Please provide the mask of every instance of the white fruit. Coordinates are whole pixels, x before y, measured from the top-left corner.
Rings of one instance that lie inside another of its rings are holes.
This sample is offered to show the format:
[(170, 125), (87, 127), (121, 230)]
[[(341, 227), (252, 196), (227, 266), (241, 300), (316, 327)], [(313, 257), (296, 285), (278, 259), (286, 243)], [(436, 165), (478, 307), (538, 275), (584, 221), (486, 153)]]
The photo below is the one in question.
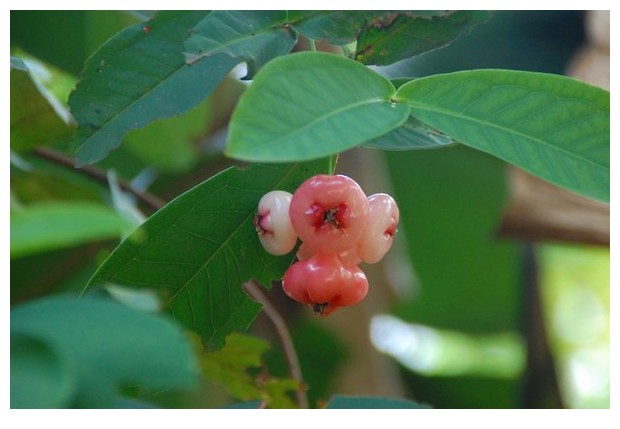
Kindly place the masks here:
[(399, 209), (394, 199), (389, 194), (380, 193), (368, 196), (368, 201), (370, 209), (369, 218), (365, 231), (356, 247), (358, 257), (365, 263), (375, 263), (381, 260), (391, 247), (399, 220)]
[(263, 196), (259, 202), (257, 215), (254, 222), (259, 239), (262, 245), (267, 252), (274, 255), (283, 255), (292, 251), (296, 245), (297, 236), (292, 226), (289, 215), (289, 208), (292, 196), (289, 192), (276, 190), (268, 193)]

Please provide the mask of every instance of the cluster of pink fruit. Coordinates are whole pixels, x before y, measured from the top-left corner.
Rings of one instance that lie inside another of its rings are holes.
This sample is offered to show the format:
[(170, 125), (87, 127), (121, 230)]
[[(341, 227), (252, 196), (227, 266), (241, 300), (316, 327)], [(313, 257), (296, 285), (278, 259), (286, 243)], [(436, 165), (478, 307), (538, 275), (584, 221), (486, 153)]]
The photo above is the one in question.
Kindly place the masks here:
[(283, 289), (290, 298), (310, 306), (316, 314), (326, 316), (341, 307), (355, 305), (365, 297), (368, 291), (368, 280), (358, 264), (362, 262), (371, 264), (380, 261), (390, 248), (399, 222), (399, 210), (392, 196), (382, 193), (367, 197), (359, 185), (349, 177), (341, 175), (317, 175), (305, 181), (293, 194), (278, 190), (267, 193), (260, 201), (254, 223), (261, 243), (268, 252), (275, 255), (283, 255), (294, 250), (298, 236), (302, 242), (296, 254), (298, 260), (288, 269), (283, 278)]

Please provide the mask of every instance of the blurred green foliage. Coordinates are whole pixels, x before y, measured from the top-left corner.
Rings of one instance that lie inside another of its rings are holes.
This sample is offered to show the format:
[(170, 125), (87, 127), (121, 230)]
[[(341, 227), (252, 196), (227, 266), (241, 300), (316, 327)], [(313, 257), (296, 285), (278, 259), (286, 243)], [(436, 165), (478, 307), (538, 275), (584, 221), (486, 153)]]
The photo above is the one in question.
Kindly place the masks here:
[[(516, 332), (521, 330), (523, 265), (522, 250), (525, 243), (497, 238), (495, 233), (507, 198), (505, 163), (461, 145), (432, 151), (394, 152), (385, 155), (395, 196), (401, 208), (402, 233), (410, 250), (409, 258), (420, 282), (411, 299), (395, 303), (392, 312), (403, 320), (473, 334)], [(497, 11), (492, 19), (450, 46), (391, 66), (377, 68), (388, 77), (420, 76), (473, 68), (505, 68), (562, 73), (571, 55), (583, 42), (583, 14), (577, 11)], [(184, 156), (174, 160), (168, 159), (176, 144), (157, 122), (142, 132), (150, 138), (163, 137), (152, 144), (162, 150), (155, 152), (129, 142), (96, 166), (115, 169), (123, 180), (143, 179), (153, 192), (169, 200), (232, 163), (221, 156), (222, 138), (217, 132), (224, 127), (236, 99), (243, 90), (237, 81), (228, 81), (215, 92), (214, 97), (191, 113), (196, 117), (185, 126), (180, 121), (174, 124), (182, 128)], [(88, 56), (114, 33), (141, 20), (140, 15), (111, 11), (11, 11), (11, 45), (78, 77)], [(11, 304), (45, 295), (79, 290), (116, 243), (116, 239), (11, 260)], [(522, 378), (504, 379), (477, 376), (443, 377), (421, 376), (401, 367), (401, 377), (412, 396), (437, 408), (509, 408), (522, 406)], [(25, 153), (22, 159), (34, 167), (30, 172), (11, 166), (11, 188), (16, 201), (21, 204), (44, 200), (84, 199), (109, 204), (108, 188)], [(292, 324), (293, 334), (312, 403), (319, 404), (334, 393), (333, 379), (350, 357), (343, 341), (324, 329), (318, 321)], [(212, 386), (201, 386), (201, 396), (160, 396), (161, 403), (178, 406), (221, 406), (231, 399)], [(63, 368), (56, 366), (54, 353), (32, 338), (21, 338), (15, 349), (39, 348), (45, 364), (49, 382)], [(286, 365), (274, 338), (264, 358), (271, 374), (287, 376)], [(592, 271), (605, 272), (605, 254)], [(586, 406), (606, 404), (601, 401), (571, 404)], [(552, 302), (562, 293), (557, 289), (549, 295)], [(558, 354), (567, 348), (554, 340)], [(211, 402), (203, 400), (205, 391), (213, 396)], [(549, 264), (559, 256), (547, 253)], [(603, 300), (608, 287), (597, 291)]]

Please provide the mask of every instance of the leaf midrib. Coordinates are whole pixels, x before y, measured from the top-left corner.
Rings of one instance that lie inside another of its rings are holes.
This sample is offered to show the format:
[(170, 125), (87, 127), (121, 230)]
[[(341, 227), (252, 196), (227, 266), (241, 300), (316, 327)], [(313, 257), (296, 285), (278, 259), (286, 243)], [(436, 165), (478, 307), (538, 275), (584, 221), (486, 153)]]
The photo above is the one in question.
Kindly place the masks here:
[(390, 102), (386, 99), (378, 98), (371, 98), (373, 99), (368, 99), (355, 103), (346, 105), (338, 109), (329, 112), (321, 116), (316, 117), (311, 121), (301, 127), (295, 129), (291, 132), (286, 133), (274, 140), (262, 141), (252, 143), (252, 148), (261, 147), (267, 145), (275, 147), (283, 141), (290, 139), (291, 137), (305, 132), (309, 129), (314, 127), (317, 124), (331, 117), (357, 108), (363, 106), (375, 104), (387, 104)]
[[(610, 172), (610, 167), (606, 167), (592, 160), (579, 155), (573, 152), (568, 151), (562, 147), (556, 146), (544, 140), (507, 127), (472, 116), (469, 116), (445, 109), (414, 102), (407, 102), (412, 109), (418, 109), (436, 113), (470, 122), (477, 123), (483, 126), (496, 129), (510, 134), (514, 134), (544, 146), (548, 148), (564, 154), (571, 158), (582, 161), (606, 172)], [(437, 125), (430, 124), (428, 125), (437, 128)], [(463, 141), (463, 144), (470, 145)], [(423, 122), (427, 123), (419, 118)]]

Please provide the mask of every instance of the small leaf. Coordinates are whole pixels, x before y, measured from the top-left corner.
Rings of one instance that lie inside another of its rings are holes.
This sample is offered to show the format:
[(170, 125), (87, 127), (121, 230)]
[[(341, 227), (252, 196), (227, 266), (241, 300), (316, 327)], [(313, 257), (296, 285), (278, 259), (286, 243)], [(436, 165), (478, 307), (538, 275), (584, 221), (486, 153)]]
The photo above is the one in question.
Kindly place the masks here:
[(169, 321), (162, 317), (139, 312), (111, 301), (92, 299), (76, 299), (60, 296), (40, 300), (12, 308), (11, 313), (11, 335), (15, 337), (24, 335), (40, 339), (61, 356), (63, 364), (67, 364), (79, 387), (74, 396), (75, 402), (71, 406), (94, 407), (111, 407), (115, 405), (117, 391), (127, 383), (135, 384), (145, 389), (186, 389), (195, 386), (198, 374), (198, 368), (194, 352), (183, 333)]
[(77, 386), (74, 375), (66, 362), (46, 343), (31, 336), (22, 334), (12, 334), (10, 340), (10, 408), (62, 408), (70, 405)]
[(270, 255), (263, 250), (256, 235), (253, 222), (258, 202), (266, 192), (276, 189), (292, 192), (307, 178), (315, 174), (331, 172), (331, 159), (324, 159), (312, 163), (285, 165), (255, 165), (244, 169), (230, 168), (181, 195), (153, 215), (139, 228), (119, 245), (102, 265), (89, 282), (89, 286), (111, 283), (124, 286), (159, 290), (176, 321), (197, 332), (209, 349), (223, 346), (225, 337), (231, 332), (246, 329), (260, 311), (260, 305), (248, 298), (242, 289), (242, 284), (252, 278), (269, 288), (272, 281), (281, 278), (294, 256), (277, 257)]
[(119, 238), (123, 230), (129, 225), (113, 210), (98, 203), (65, 201), (59, 202), (39, 203), (27, 206), (22, 209), (10, 212), (10, 236), (11, 258), (24, 256), (36, 253), (83, 244), (89, 241), (114, 238)]
[(76, 148), (76, 165), (80, 166), (102, 160), (109, 151), (119, 146), (122, 137), (127, 131), (140, 128), (152, 121), (181, 114), (193, 107), (211, 93), (227, 74), (239, 61), (227, 55), (214, 55), (192, 66), (187, 65), (182, 53), (184, 41), (187, 37), (188, 31), (208, 13), (203, 11), (163, 11), (145, 23), (135, 25), (124, 30), (111, 39), (89, 58), (84, 69), (82, 79), (69, 99), (72, 112), (79, 125), (78, 131), (74, 137), (73, 144)]
[(204, 58), (219, 54), (224, 54), (237, 59), (237, 62), (245, 61), (248, 66), (248, 79), (269, 60), (275, 57), (289, 53), (296, 42), (296, 38), (287, 25), (287, 13), (283, 11), (229, 11), (217, 10), (212, 12), (199, 21), (192, 30), (192, 34), (185, 44), (187, 64), (193, 64)]
[(238, 159), (265, 162), (282, 162), (314, 159), (344, 151), (386, 133), (402, 124), (410, 114), (405, 104), (390, 102), (396, 91), (390, 81), (353, 60), (326, 53), (303, 52), (276, 59), (263, 68), (250, 87), (241, 98), (231, 120), (229, 139), (226, 152), (230, 156)]
[(17, 57), (11, 57), (10, 84), (10, 148), (17, 151), (27, 150), (39, 146), (60, 142), (69, 138), (73, 130), (66, 110), (54, 96), (35, 80), (25, 63)]
[(202, 360), (202, 366), (205, 377), (211, 381), (223, 385), (228, 393), (236, 399), (242, 400), (261, 399), (261, 393), (255, 383), (254, 379), (247, 371), (252, 368), (259, 368), (265, 351), (269, 349), (269, 344), (257, 338), (234, 333), (227, 337), (225, 346), (220, 350), (204, 354)]
[(270, 347), (268, 343), (261, 339), (245, 335), (233, 333), (227, 337), (225, 346), (220, 350), (204, 354), (202, 361), (204, 374), (207, 379), (223, 386), (232, 397), (238, 400), (249, 401), (255, 399), (262, 400), (268, 408), (294, 408), (297, 407), (288, 395), (300, 388), (299, 383), (291, 379), (283, 379), (270, 377), (265, 374), (255, 374), (263, 365), (263, 355)]
[(330, 409), (426, 409), (431, 408), (427, 405), (421, 404), (409, 400), (381, 397), (347, 396), (337, 395), (332, 397), (325, 408)]
[(430, 19), (426, 16), (422, 17), (408, 11), (390, 13), (367, 22), (357, 39), (357, 51), (355, 55), (355, 59), (365, 64), (386, 65), (446, 46), (456, 39), (468, 33), (476, 26), (487, 21), (491, 15), (489, 11), (457, 11), (453, 13), (435, 16)]
[(564, 76), (521, 71), (501, 70), (473, 70), (416, 79), (398, 89), (398, 98), (409, 103), (412, 115), (430, 126), (447, 134), (461, 143), (494, 155), (550, 182), (586, 196), (609, 202), (610, 182), (610, 92)]

